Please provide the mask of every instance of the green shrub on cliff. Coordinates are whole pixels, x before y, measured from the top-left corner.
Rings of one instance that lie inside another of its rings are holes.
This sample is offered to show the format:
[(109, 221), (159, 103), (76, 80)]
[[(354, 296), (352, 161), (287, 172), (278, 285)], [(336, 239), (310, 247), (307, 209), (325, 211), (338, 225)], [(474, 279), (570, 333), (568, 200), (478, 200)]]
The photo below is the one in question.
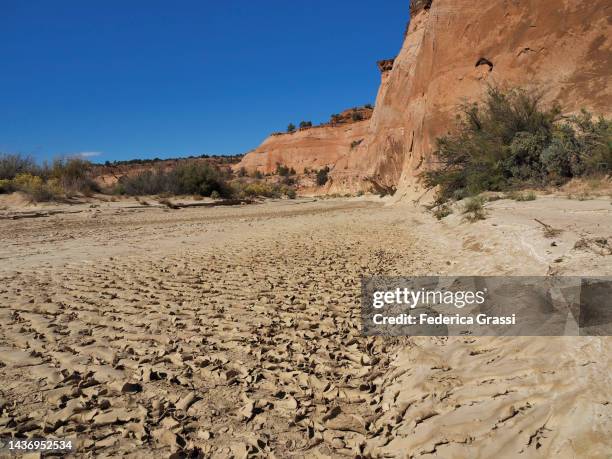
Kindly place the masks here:
[(319, 170), (316, 175), (316, 182), (318, 186), (322, 186), (326, 184), (328, 180), (328, 175), (330, 171), (330, 169), (327, 165), (325, 168)]
[(603, 118), (594, 120), (591, 114), (585, 111), (579, 115), (562, 119), (559, 105), (544, 108), (540, 94), (519, 89), (506, 91), (491, 87), (481, 103), (463, 104), (460, 108), (457, 127), (453, 133), (437, 138), (435, 156), (438, 162), (435, 169), (425, 172), (422, 176), (427, 187), (438, 187), (438, 203), (474, 195), (486, 190), (501, 191), (528, 185), (537, 186), (562, 183), (574, 177), (612, 172), (612, 122)]

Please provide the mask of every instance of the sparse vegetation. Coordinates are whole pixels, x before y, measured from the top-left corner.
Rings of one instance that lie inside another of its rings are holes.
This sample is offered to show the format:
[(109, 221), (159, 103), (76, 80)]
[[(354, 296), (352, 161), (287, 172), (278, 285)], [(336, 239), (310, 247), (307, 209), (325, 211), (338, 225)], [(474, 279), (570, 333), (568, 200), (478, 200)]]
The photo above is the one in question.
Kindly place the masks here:
[(22, 174), (40, 175), (41, 173), (40, 169), (32, 157), (24, 155), (14, 154), (2, 154), (0, 157), (0, 180), (13, 180), (17, 175)]
[(207, 163), (193, 162), (187, 162), (178, 165), (173, 169), (169, 171), (158, 169), (152, 171), (148, 170), (134, 176), (125, 176), (121, 177), (115, 188), (117, 194), (136, 195), (146, 195), (167, 193), (176, 195), (189, 194), (209, 196), (216, 191), (219, 196), (228, 197), (232, 194), (228, 182), (229, 174)]
[(11, 154), (13, 155), (0, 155), (0, 193), (6, 193), (16, 191), (20, 191), (26, 194), (34, 201), (43, 201), (58, 200), (80, 193), (88, 196), (95, 192), (101, 191), (91, 177), (91, 163), (80, 158), (56, 159), (50, 167), (47, 163), (40, 166), (29, 156)]
[(534, 220), (542, 226), (544, 232), (544, 236), (547, 238), (553, 238), (559, 236), (562, 232), (562, 230), (554, 228), (551, 226), (537, 219)]
[(277, 163), (276, 168), (276, 174), (282, 177), (286, 177), (290, 175), (291, 175), (291, 170), (286, 166), (279, 163)]
[(360, 145), (363, 141), (365, 139), (358, 139), (360, 140), (355, 140), (351, 142), (350, 146), (351, 150), (355, 148)]
[(330, 169), (327, 165), (325, 168), (319, 170), (316, 175), (316, 183), (318, 186), (322, 186), (326, 184), (329, 178), (328, 175), (330, 171)]
[(122, 175), (111, 189), (101, 190), (93, 178), (96, 166), (81, 158), (56, 159), (51, 165), (45, 164), (39, 165), (29, 157), (21, 155), (0, 155), (0, 193), (23, 192), (33, 201), (61, 200), (74, 196), (78, 193), (89, 196), (98, 191), (118, 195), (136, 196), (140, 205), (149, 205), (139, 196), (156, 195), (163, 197), (163, 204), (171, 208), (175, 205), (167, 198), (178, 195), (191, 195), (196, 199), (206, 196), (214, 199), (264, 197), (279, 197), (286, 196), (292, 199), (297, 196), (295, 189), (295, 169), (280, 165), (277, 173), (283, 177), (280, 183), (267, 183), (263, 174), (255, 170), (249, 178), (246, 168), (239, 169), (234, 176), (229, 168), (223, 168), (209, 162), (193, 159), (168, 165), (160, 164), (154, 165), (134, 175)]
[(310, 121), (302, 121), (299, 123), (299, 127), (302, 128), (307, 128), (312, 127), (312, 122)]
[(502, 191), (523, 186), (539, 187), (549, 184), (561, 184), (574, 177), (608, 173), (612, 172), (612, 121), (602, 118), (595, 121), (590, 113), (583, 111), (580, 115), (562, 118), (560, 106), (554, 105), (550, 108), (543, 108), (541, 95), (519, 89), (506, 91), (491, 87), (482, 103), (465, 104), (461, 106), (456, 132), (438, 138), (436, 154), (439, 168), (422, 174), (427, 187), (438, 187), (438, 202), (476, 195), (484, 191)]
[(436, 206), (436, 207), (432, 212), (434, 216), (437, 220), (440, 220), (452, 214), (454, 212), (449, 204), (441, 204), (443, 205)]
[(296, 127), (293, 123), (289, 123), (288, 127), (287, 128), (287, 133), (292, 133), (296, 131)]
[(475, 222), (486, 218), (486, 214), (484, 206), (486, 202), (485, 198), (480, 196), (476, 196), (468, 199), (464, 205), (463, 210), (464, 217), (467, 221), (471, 222)]
[(525, 193), (519, 192), (512, 192), (506, 195), (507, 199), (512, 199), (519, 202), (529, 201), (533, 201), (537, 199), (537, 198), (536, 194), (532, 191), (530, 191)]
[(351, 119), (355, 122), (363, 120), (363, 114), (357, 111), (353, 111), (351, 115)]

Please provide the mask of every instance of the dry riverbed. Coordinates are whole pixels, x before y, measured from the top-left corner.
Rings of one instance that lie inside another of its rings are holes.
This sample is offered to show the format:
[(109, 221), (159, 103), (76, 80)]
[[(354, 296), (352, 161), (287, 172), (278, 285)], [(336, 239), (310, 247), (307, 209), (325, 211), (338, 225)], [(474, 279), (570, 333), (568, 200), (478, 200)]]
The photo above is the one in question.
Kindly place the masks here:
[[(360, 336), (359, 305), (360, 275), (478, 274), (611, 274), (612, 210), (609, 198), (579, 202), (547, 197), (530, 202), (499, 201), (489, 204), (488, 219), (467, 225), (457, 213), (439, 222), (409, 203), (390, 204), (376, 198), (280, 201), (231, 207), (169, 209), (119, 202), (0, 211), (0, 435), (71, 438), (78, 444), (75, 457), (115, 456), (133, 457), (183, 455), (226, 458), (253, 455), (276, 457), (517, 457), (606, 457), (611, 448), (612, 394), (610, 338), (367, 338)], [(548, 239), (534, 217), (562, 231)], [(43, 215), (19, 218), (32, 210)]]

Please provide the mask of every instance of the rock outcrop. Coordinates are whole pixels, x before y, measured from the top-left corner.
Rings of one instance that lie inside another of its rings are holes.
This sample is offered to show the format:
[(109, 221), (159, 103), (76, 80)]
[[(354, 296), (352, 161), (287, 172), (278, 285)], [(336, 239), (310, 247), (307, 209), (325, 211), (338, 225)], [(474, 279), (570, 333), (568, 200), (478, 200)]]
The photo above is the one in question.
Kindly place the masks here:
[(457, 105), (466, 100), (478, 100), (489, 85), (516, 86), (535, 88), (544, 92), (546, 101), (558, 100), (566, 110), (573, 112), (584, 107), (601, 114), (608, 114), (612, 105), (612, 4), (605, 0), (586, 2), (579, 0), (502, 1), (476, 2), (469, 0), (421, 0), (412, 3), (410, 25), (401, 51), (395, 61), (382, 96), (377, 101), (369, 135), (358, 153), (373, 158), (374, 168), (363, 172), (389, 186), (398, 186), (400, 196), (420, 193), (417, 175), (425, 168), (431, 166), (436, 137), (453, 128)]
[[(543, 92), (545, 101), (558, 101), (566, 111), (573, 112), (586, 108), (597, 114), (609, 114), (612, 103), (612, 4), (607, 0), (541, 0), (536, 2), (527, 0), (478, 2), (471, 0), (418, 0), (411, 3), (411, 18), (401, 51), (395, 60), (380, 61), (382, 78), (372, 119), (349, 132), (344, 127), (331, 129), (320, 136), (310, 135), (307, 143), (304, 138), (290, 154), (284, 154), (289, 145), (285, 140), (276, 143), (270, 138), (259, 148), (245, 157), (242, 163), (268, 167), (279, 159), (295, 155), (301, 163), (321, 161), (322, 155), (328, 155), (324, 162), (332, 166), (330, 189), (338, 191), (372, 188), (399, 191), (398, 197), (420, 194), (418, 175), (432, 164), (435, 138), (453, 128), (457, 106), (464, 101), (481, 99), (488, 85), (535, 88)], [(359, 145), (346, 149), (354, 140), (362, 139)]]
[(372, 108), (362, 107), (346, 110), (338, 115), (333, 115), (328, 123), (318, 126), (302, 128), (292, 133), (277, 133), (270, 136), (256, 149), (248, 153), (234, 169), (244, 168), (248, 173), (256, 170), (265, 174), (274, 172), (278, 165), (283, 165), (296, 171), (301, 174), (305, 169), (318, 170), (327, 167), (333, 168), (341, 159), (347, 157), (363, 140), (368, 133), (369, 121), (372, 115)]

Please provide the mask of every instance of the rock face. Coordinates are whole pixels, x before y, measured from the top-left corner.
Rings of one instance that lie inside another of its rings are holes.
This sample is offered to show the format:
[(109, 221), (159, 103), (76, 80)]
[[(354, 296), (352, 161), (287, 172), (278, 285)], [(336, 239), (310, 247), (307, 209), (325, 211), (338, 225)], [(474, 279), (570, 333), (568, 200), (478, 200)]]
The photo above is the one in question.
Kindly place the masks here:
[(234, 169), (244, 168), (249, 172), (257, 170), (263, 173), (271, 173), (275, 171), (278, 164), (294, 169), (300, 174), (306, 169), (317, 170), (328, 166), (332, 168), (343, 158), (347, 157), (363, 140), (368, 133), (369, 120), (372, 115), (372, 109), (363, 107), (347, 110), (337, 115), (333, 115), (329, 123), (319, 126), (302, 128), (292, 133), (279, 133), (271, 135), (256, 149), (246, 155), (243, 159)]
[(404, 44), (385, 85), (384, 93), (377, 101), (369, 135), (359, 154), (375, 157), (374, 168), (365, 172), (390, 187), (398, 186), (400, 196), (420, 193), (417, 176), (425, 167), (431, 167), (435, 138), (453, 128), (457, 105), (466, 100), (477, 100), (482, 96), (488, 84), (534, 88), (543, 91), (547, 101), (558, 100), (567, 111), (576, 111), (584, 107), (601, 114), (608, 114), (612, 105), (612, 39), (612, 4), (607, 0), (582, 1), (578, 0), (503, 1), (477, 2), (470, 0), (414, 1), (411, 10), (411, 20)]
[[(399, 189), (398, 197), (413, 196), (421, 192), (417, 176), (427, 167), (431, 167), (435, 138), (453, 128), (457, 105), (466, 100), (480, 100), (488, 85), (533, 88), (543, 91), (545, 101), (557, 100), (570, 113), (586, 108), (597, 114), (609, 114), (612, 103), (612, 5), (609, 0), (551, 0), (529, 1), (525, 0), (478, 2), (471, 0), (416, 0), (411, 5), (411, 19), (401, 51), (394, 61), (381, 61), (382, 80), (372, 117), (352, 140), (364, 136), (359, 146), (346, 150), (348, 140), (347, 131), (332, 129), (323, 136), (319, 148), (314, 136), (295, 153), (306, 163), (311, 151), (318, 157), (328, 151), (328, 161), (333, 162), (330, 190), (354, 190), (360, 188)], [(246, 156), (243, 162), (251, 161), (250, 155), (258, 155), (257, 164), (268, 164), (264, 158), (266, 150), (279, 157), (285, 146), (272, 150), (269, 138), (257, 151)], [(336, 145), (335, 151), (324, 145)], [(261, 148), (268, 143), (267, 150)]]

